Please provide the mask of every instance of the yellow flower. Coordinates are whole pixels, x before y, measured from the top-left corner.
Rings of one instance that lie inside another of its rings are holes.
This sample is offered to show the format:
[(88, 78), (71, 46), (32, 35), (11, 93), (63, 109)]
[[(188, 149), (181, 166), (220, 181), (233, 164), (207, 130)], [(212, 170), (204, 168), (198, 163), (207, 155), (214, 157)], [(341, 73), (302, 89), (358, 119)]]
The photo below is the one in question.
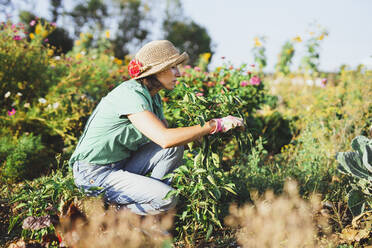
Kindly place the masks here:
[(117, 65), (122, 65), (123, 61), (117, 58), (114, 58), (114, 63), (119, 64)]
[(75, 43), (76, 46), (80, 46), (81, 42), (80, 40), (76, 40)]
[(35, 37), (34, 33), (30, 33), (30, 35), (29, 35), (31, 39), (34, 39)]
[(109, 39), (110, 37), (110, 31), (108, 29), (105, 33), (106, 38)]
[(187, 155), (186, 156), (190, 158), (194, 156), (193, 155), (192, 153), (187, 153)]
[(49, 57), (50, 55), (50, 57), (53, 56), (54, 52), (54, 50), (52, 49), (48, 49), (47, 53)]
[(35, 28), (35, 34), (38, 35), (42, 33), (43, 29), (42, 25), (39, 23), (38, 23)]
[(323, 40), (324, 38), (324, 34), (323, 34), (319, 36), (318, 39), (319, 40)]
[(309, 33), (311, 36), (314, 35), (314, 32), (309, 32)]
[(76, 60), (77, 59), (79, 59), (83, 56), (79, 53), (75, 55)]
[(211, 58), (211, 53), (210, 53), (206, 52), (208, 53), (203, 53), (202, 56), (203, 60), (208, 61), (209, 61), (210, 56)]
[(83, 39), (85, 35), (83, 34), (85, 33), (80, 33), (80, 38)]
[(43, 38), (47, 37), (49, 33), (48, 32), (47, 30), (43, 30), (41, 34)]
[(293, 41), (298, 42), (302, 42), (302, 38), (298, 35), (292, 39)]
[(254, 40), (254, 44), (255, 42), (254, 46), (257, 47), (261, 47), (262, 45), (262, 44), (258, 37), (255, 37)]

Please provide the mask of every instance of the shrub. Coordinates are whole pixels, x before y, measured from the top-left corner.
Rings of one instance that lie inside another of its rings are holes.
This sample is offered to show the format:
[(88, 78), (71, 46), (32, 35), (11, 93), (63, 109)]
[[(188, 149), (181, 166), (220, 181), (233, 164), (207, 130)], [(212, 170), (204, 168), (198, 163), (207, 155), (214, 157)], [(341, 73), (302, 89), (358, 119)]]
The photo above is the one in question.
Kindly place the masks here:
[(53, 50), (47, 47), (44, 47), (39, 39), (35, 39), (30, 42), (27, 39), (27, 34), (23, 33), (24, 28), (24, 24), (14, 24), (7, 22), (0, 25), (0, 104), (8, 110), (14, 102), (31, 102), (36, 98), (43, 96), (47, 93), (50, 86), (56, 83), (54, 80), (56, 75), (64, 72), (59, 70), (55, 71), (53, 67), (50, 63), (50, 58), (53, 54)]
[(23, 134), (15, 144), (9, 144), (9, 139), (3, 138), (0, 141), (2, 143), (1, 147), (8, 147), (11, 149), (6, 151), (1, 151), (7, 154), (1, 154), (1, 157), (6, 157), (1, 168), (1, 176), (8, 181), (12, 182), (21, 180), (26, 179), (30, 179), (38, 176), (47, 169), (50, 165), (51, 160), (47, 154), (45, 154), (46, 148), (41, 142), (41, 136), (35, 136), (32, 134), (27, 135)]

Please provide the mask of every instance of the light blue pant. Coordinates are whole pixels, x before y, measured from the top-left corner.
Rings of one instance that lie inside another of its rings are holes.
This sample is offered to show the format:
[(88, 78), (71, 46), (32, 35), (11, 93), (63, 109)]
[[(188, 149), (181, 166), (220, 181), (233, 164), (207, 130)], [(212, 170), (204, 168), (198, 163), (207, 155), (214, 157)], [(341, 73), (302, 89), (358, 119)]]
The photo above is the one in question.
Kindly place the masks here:
[[(76, 161), (73, 166), (74, 181), (77, 186), (89, 195), (94, 196), (102, 194), (107, 202), (125, 206), (137, 214), (143, 215), (152, 214), (157, 214), (161, 212), (166, 211), (175, 206), (177, 200), (174, 196), (164, 200), (167, 193), (172, 189), (169, 185), (172, 180), (168, 179), (161, 181), (162, 177), (171, 172), (180, 165), (181, 160), (183, 156), (183, 146), (164, 149), (152, 142), (142, 146), (142, 147), (129, 158), (118, 162), (106, 165), (96, 165), (82, 161)], [(145, 176), (150, 172), (151, 176)]]

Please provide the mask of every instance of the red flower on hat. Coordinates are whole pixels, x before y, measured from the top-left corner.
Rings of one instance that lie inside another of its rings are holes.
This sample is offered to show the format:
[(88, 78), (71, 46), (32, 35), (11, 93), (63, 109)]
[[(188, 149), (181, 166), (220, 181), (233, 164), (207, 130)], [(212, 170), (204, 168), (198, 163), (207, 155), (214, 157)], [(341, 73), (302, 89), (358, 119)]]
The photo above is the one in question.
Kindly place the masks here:
[(131, 61), (130, 62), (128, 66), (128, 71), (131, 78), (134, 78), (140, 75), (141, 71), (142, 64), (138, 61), (134, 59)]

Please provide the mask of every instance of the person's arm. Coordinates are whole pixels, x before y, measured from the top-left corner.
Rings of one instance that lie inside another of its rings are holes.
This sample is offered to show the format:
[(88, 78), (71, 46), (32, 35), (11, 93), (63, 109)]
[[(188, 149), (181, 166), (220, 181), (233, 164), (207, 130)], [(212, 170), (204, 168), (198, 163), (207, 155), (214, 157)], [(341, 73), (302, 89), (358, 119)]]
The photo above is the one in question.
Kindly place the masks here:
[(199, 138), (210, 133), (215, 127), (215, 121), (210, 121), (206, 122), (204, 126), (197, 125), (188, 127), (172, 128), (167, 128), (165, 124), (154, 114), (148, 110), (128, 115), (128, 118), (136, 128), (151, 140), (159, 145), (163, 148), (166, 148), (178, 146), (186, 144)]

